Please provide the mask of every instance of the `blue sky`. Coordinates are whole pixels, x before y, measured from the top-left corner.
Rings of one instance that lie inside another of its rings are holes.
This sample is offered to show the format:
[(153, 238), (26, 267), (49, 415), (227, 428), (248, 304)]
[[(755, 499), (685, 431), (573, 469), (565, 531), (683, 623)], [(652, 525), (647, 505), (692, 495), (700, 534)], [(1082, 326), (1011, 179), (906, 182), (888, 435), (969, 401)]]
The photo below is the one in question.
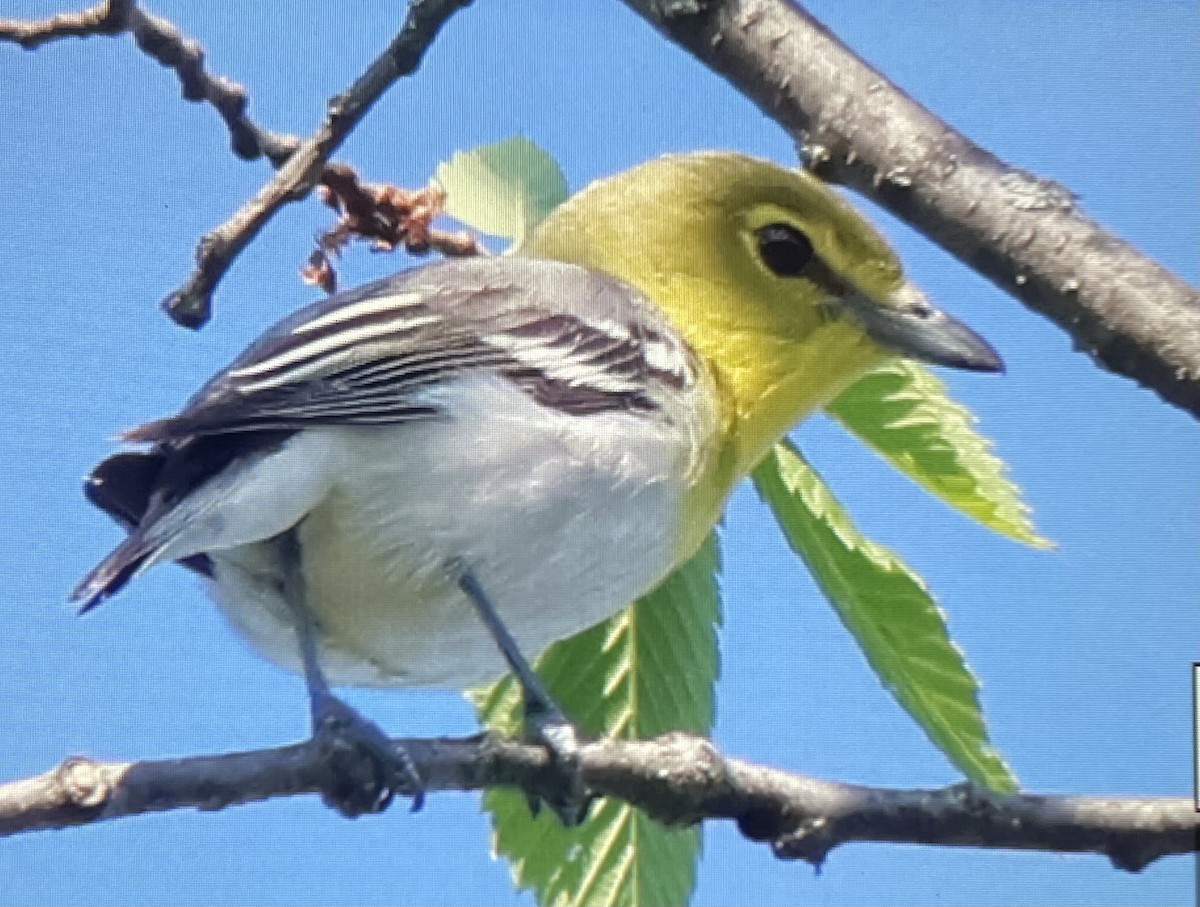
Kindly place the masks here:
[[(9, 478), (0, 488), (0, 704), (0, 778), (39, 773), (73, 752), (114, 759), (156, 758), (283, 744), (307, 733), (302, 684), (249, 653), (182, 570), (158, 568), (88, 619), (76, 619), (64, 595), (116, 538), (115, 529), (81, 499), (79, 481), (120, 428), (166, 413), (269, 323), (317, 294), (295, 276), (326, 213), (316, 203), (288, 207), (238, 262), (219, 290), (216, 320), (197, 336), (170, 325), (155, 303), (187, 275), (195, 240), (238, 206), (267, 176), (265, 165), (236, 161), (212, 110), (180, 101), (176, 81), (121, 40), (55, 43), (32, 55), (0, 45), (0, 176), (6, 189), (0, 346), (0, 458)], [(917, 281), (938, 301), (987, 336), (1008, 361), (1006, 377), (946, 374), (956, 397), (974, 408), (1059, 550), (1034, 552), (992, 536), (918, 492), (823, 418), (809, 421), (795, 436), (868, 534), (896, 549), (928, 578), (979, 678), (994, 739), (1030, 791), (1190, 796), (1189, 662), (1199, 657), (1197, 423), (1127, 381), (1097, 371), (1064, 335), (897, 222), (877, 216)], [(1196, 2), (878, 2), (849, 4), (820, 0), (811, 11), (914, 96), (1003, 158), (1070, 186), (1091, 214), (1194, 283), (1200, 275), (1200, 59)], [(450, 23), (418, 76), (392, 90), (342, 152), (370, 178), (420, 186), (449, 153), (520, 132), (559, 158), (573, 187), (665, 151), (720, 146), (793, 162), (789, 138), (729, 88), (614, 2), (480, 0)], [(474, 795), (436, 795), (418, 817), (402, 810), (350, 824), (306, 797), (204, 815), (179, 812), (9, 840), (0, 845), (0, 901), (11, 903), (528, 903), (489, 854), (487, 826)], [(830, 778), (904, 787), (953, 783), (958, 776), (885, 693), (749, 491), (732, 499), (725, 530), (723, 665), (716, 740), (728, 753)], [(819, 876), (802, 864), (781, 864), (725, 826), (708, 827), (696, 903), (1188, 903), (1195, 901), (1196, 860), (1167, 858), (1136, 877), (1114, 871), (1103, 858), (857, 844), (834, 852)], [(346, 85), (395, 32), (402, 4), (355, 3), (352, 14), (331, 18), (328, 3), (201, 4), (155, 3), (205, 45), (211, 66), (250, 87), (253, 113), (271, 128), (310, 132), (327, 97)], [(430, 735), (471, 732), (472, 713), (453, 693), (350, 691), (349, 699), (395, 734)], [(340, 269), (345, 286), (400, 267), (402, 261), (354, 250)], [(45, 15), (57, 4), (9, 1), (5, 15)]]

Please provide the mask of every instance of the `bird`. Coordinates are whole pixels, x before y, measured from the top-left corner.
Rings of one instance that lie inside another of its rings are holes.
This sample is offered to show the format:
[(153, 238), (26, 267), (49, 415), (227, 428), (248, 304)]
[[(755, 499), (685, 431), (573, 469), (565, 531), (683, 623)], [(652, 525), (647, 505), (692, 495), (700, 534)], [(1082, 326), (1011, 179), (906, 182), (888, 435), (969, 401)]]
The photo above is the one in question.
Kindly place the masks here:
[(530, 732), (567, 763), (577, 740), (527, 658), (607, 618), (653, 589), (697, 550), (719, 519), (730, 492), (791, 428), (893, 355), (980, 373), (1002, 371), (1000, 356), (981, 336), (935, 306), (905, 275), (895, 252), (863, 215), (815, 175), (738, 152), (704, 151), (666, 155), (594, 182), (555, 208), (512, 254), (444, 260), (412, 268), (301, 308), (277, 323), (199, 389), (176, 414), (127, 430), (119, 438), (132, 446), (103, 460), (84, 481), (86, 497), (122, 525), (128, 534), (79, 584), (70, 597), (88, 612), (152, 565), (175, 560), (199, 575), (231, 625), (267, 658), (306, 678), (314, 736), (334, 734), (369, 754), (380, 780), (371, 809), (401, 791), (420, 804), (421, 778), (405, 752), (331, 690), (343, 685), (467, 688), (512, 671), (521, 685)]

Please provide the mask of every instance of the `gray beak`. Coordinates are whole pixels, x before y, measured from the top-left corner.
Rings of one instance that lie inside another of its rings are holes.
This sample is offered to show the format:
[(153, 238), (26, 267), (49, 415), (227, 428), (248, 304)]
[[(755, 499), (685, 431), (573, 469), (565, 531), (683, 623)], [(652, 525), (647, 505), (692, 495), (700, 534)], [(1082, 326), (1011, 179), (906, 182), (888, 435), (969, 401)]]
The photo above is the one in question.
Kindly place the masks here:
[(989, 343), (965, 325), (933, 306), (920, 290), (907, 282), (892, 295), (885, 306), (860, 293), (842, 299), (842, 304), (876, 343), (902, 356), (941, 366), (983, 372), (1003, 372), (1004, 365), (999, 355)]

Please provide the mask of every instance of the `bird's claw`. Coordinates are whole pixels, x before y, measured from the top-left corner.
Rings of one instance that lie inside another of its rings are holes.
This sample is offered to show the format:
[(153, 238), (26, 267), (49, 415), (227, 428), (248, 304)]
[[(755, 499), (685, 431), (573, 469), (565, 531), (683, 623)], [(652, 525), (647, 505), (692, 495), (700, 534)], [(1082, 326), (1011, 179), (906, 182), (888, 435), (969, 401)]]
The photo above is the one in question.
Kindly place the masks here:
[(336, 697), (326, 694), (313, 698), (313, 737), (318, 743), (330, 774), (329, 785), (322, 795), (325, 803), (348, 817), (381, 812), (386, 809), (397, 794), (411, 797), (413, 812), (423, 806), (424, 790), (419, 776), (408, 754), (393, 743), (380, 728)]
[(558, 776), (555, 793), (550, 797), (528, 794), (526, 799), (532, 815), (537, 816), (544, 804), (553, 811), (565, 827), (576, 827), (585, 820), (595, 797), (587, 789), (582, 780), (579, 757), (583, 736), (555, 704), (526, 696), (522, 739), (528, 743), (544, 746), (550, 754), (552, 764)]

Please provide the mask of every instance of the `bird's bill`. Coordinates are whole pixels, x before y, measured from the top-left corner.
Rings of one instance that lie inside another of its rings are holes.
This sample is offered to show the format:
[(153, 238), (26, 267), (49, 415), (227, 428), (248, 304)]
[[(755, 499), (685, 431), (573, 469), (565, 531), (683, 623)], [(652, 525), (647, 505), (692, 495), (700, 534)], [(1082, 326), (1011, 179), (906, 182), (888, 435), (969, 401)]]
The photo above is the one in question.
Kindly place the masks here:
[(961, 322), (933, 306), (921, 291), (909, 283), (905, 283), (883, 304), (863, 294), (854, 294), (842, 300), (846, 309), (877, 344), (900, 355), (935, 365), (981, 372), (1003, 372), (1004, 364), (996, 350), (984, 339)]

